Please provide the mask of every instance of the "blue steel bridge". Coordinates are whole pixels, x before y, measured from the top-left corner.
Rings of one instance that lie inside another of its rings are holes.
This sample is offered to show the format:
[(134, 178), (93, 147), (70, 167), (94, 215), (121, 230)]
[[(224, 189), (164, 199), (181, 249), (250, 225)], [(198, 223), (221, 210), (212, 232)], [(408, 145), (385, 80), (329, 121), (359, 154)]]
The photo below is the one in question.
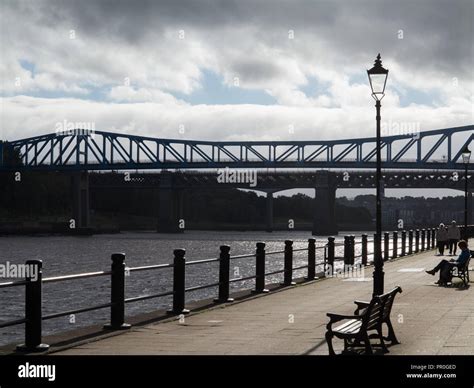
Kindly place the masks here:
[[(60, 134), (54, 133), (6, 142), (0, 144), (0, 171), (12, 169), (2, 156), (14, 148), (21, 156), (22, 166), (17, 168), (29, 170), (43, 169), (56, 171), (77, 170), (88, 170), (197, 169), (213, 169), (225, 167), (236, 168), (347, 168), (358, 169), (375, 168), (376, 147), (374, 138), (366, 138), (335, 140), (288, 141), (235, 141), (229, 142), (165, 139), (97, 131), (90, 134), (75, 135), (82, 131), (78, 129), (69, 134)], [(474, 125), (460, 127), (448, 128), (409, 134), (383, 137), (381, 147), (384, 169), (456, 169), (462, 167), (461, 153), (464, 146), (470, 144), (474, 137)]]
[[(271, 231), (273, 215), (273, 193), (293, 188), (314, 188), (316, 193), (313, 233), (324, 235), (338, 233), (335, 221), (335, 201), (337, 188), (374, 188), (374, 174), (376, 153), (375, 138), (364, 138), (336, 140), (286, 141), (205, 141), (157, 138), (96, 131), (91, 133), (78, 129), (67, 133), (56, 133), (0, 143), (0, 172), (9, 173), (16, 171), (55, 171), (71, 174), (73, 184), (73, 217), (80, 228), (89, 227), (89, 187), (129, 187), (156, 188), (158, 193), (158, 231), (179, 232), (178, 224), (182, 214), (182, 200), (184, 192), (201, 187), (233, 187), (250, 188), (245, 184), (215, 185), (216, 168), (259, 169), (257, 189), (267, 194), (267, 229)], [(474, 125), (382, 137), (383, 187), (404, 188), (442, 188), (463, 189), (466, 177), (461, 155), (463, 148), (474, 140)], [(125, 180), (118, 170), (135, 171), (131, 179)], [(10, 155), (19, 155), (21, 164), (12, 165)], [(471, 209), (473, 187), (471, 183), (469, 189)], [(137, 170), (161, 170), (149, 174)]]

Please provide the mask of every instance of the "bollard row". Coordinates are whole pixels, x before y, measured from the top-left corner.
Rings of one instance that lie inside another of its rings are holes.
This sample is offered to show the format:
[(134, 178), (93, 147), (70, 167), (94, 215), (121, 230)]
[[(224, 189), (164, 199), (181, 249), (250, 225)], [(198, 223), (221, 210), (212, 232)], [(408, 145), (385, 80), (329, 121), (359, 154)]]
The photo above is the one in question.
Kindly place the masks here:
[[(25, 343), (17, 346), (17, 351), (30, 352), (42, 352), (50, 347), (42, 342), (42, 284), (42, 260), (30, 260), (25, 263), (36, 267), (37, 278), (25, 278)], [(435, 248), (437, 228), (422, 229), (395, 231), (392, 235), (392, 253), (390, 257), (390, 233), (385, 232), (383, 238), (383, 259), (402, 257)], [(110, 323), (103, 327), (114, 330), (128, 329), (130, 325), (125, 322), (125, 253), (116, 253), (111, 256), (112, 262), (110, 274), (111, 278), (111, 289), (110, 304), (102, 305), (91, 308), (88, 310), (110, 307)], [(186, 314), (190, 311), (185, 308), (186, 280), (186, 261), (184, 249), (175, 249), (174, 253), (173, 266), (173, 291), (168, 293), (173, 296), (172, 309), (167, 312), (174, 315)], [(225, 303), (234, 301), (230, 296), (230, 247), (224, 244), (220, 249), (219, 260), (219, 273), (218, 296), (215, 300), (216, 303)], [(266, 259), (265, 243), (259, 241), (256, 245), (255, 258), (255, 286), (254, 293), (263, 293), (269, 291), (265, 287), (265, 273)], [(294, 257), (293, 241), (286, 239), (284, 253), (283, 286), (293, 285)], [(316, 240), (312, 237), (308, 240), (307, 255), (307, 275), (306, 280), (316, 280)], [(344, 236), (344, 252), (343, 257), (345, 265), (354, 265), (355, 259), (355, 239), (354, 235)], [(325, 248), (324, 269), (325, 274), (329, 266), (333, 270), (336, 257), (335, 252), (335, 237), (329, 237)], [(360, 256), (362, 265), (368, 265), (368, 236), (364, 233), (361, 237), (361, 252)], [(474, 227), (468, 227), (469, 236), (474, 235)], [(378, 235), (374, 235), (375, 242)], [(54, 315), (58, 317), (62, 313)]]
[[(25, 278), (25, 342), (17, 347), (17, 351), (24, 352), (43, 352), (49, 349), (49, 345), (42, 343), (42, 321), (46, 318), (42, 317), (42, 260), (29, 260), (25, 264), (37, 267), (30, 273), (37, 273), (35, 279)], [(110, 274), (111, 278), (111, 286), (110, 303), (94, 307), (88, 310), (110, 307), (110, 323), (104, 325), (104, 329), (113, 330), (125, 330), (132, 326), (125, 322), (125, 284), (126, 274), (125, 253), (116, 253), (111, 256), (112, 261)], [(172, 294), (172, 307), (167, 313), (174, 315), (189, 314), (189, 310), (185, 308), (186, 280), (186, 261), (184, 249), (175, 249), (173, 263), (173, 290), (167, 294)], [(224, 245), (220, 246), (218, 296), (214, 301), (218, 303), (226, 303), (234, 301), (230, 296), (230, 246)], [(258, 293), (269, 292), (265, 287), (265, 265), (266, 258), (265, 243), (259, 241), (256, 245), (255, 258), (255, 289), (251, 292)], [(283, 285), (287, 286), (295, 284), (293, 280), (293, 241), (286, 239), (284, 253), (284, 278)], [(316, 240), (312, 237), (308, 242), (308, 259), (306, 280), (316, 280)], [(65, 314), (59, 313), (54, 317), (58, 317)], [(89, 309), (82, 309), (83, 313)]]
[[(382, 249), (381, 253), (384, 261), (436, 248), (436, 228), (394, 231), (391, 238), (389, 232), (384, 232), (381, 244)], [(345, 265), (353, 265), (355, 256), (354, 244), (354, 236), (350, 235), (345, 235), (343, 241), (343, 257)], [(334, 237), (328, 237), (326, 263), (330, 266), (334, 266), (335, 252), (335, 241)], [(368, 236), (364, 233), (361, 237), (361, 265), (368, 265)], [(377, 240), (377, 235), (373, 234), (374, 247)], [(392, 246), (390, 249), (390, 242), (392, 242)]]

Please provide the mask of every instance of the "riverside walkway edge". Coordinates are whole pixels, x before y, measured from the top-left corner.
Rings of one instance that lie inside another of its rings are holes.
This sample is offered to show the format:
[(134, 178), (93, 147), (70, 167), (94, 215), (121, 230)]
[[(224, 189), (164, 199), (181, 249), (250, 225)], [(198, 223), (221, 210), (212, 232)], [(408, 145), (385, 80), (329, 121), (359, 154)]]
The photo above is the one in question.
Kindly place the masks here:
[[(367, 266), (363, 277), (351, 279), (333, 278), (299, 284), (260, 296), (199, 311), (183, 317), (177, 317), (140, 326), (134, 326), (130, 330), (102, 338), (86, 340), (79, 344), (72, 344), (62, 349), (53, 348), (49, 353), (53, 355), (303, 355), (328, 355), (328, 349), (324, 337), (327, 321), (326, 312), (352, 314), (355, 308), (353, 300), (369, 300), (372, 292), (372, 266)], [(448, 288), (439, 287), (434, 284), (435, 278), (425, 273), (425, 269), (432, 268), (440, 259), (433, 250), (385, 262), (385, 291), (400, 285), (404, 292), (396, 297), (392, 312), (392, 322), (401, 344), (389, 348), (391, 355), (474, 355), (474, 292), (471, 287), (463, 288), (456, 285)], [(335, 340), (335, 351), (342, 350), (342, 342)]]

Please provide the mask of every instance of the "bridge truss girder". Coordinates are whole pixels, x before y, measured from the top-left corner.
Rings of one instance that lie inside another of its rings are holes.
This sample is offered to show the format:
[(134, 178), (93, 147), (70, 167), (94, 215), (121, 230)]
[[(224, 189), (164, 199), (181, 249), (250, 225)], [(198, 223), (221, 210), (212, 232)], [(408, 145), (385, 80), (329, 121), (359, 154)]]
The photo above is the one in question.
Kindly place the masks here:
[[(84, 131), (79, 129), (71, 134), (50, 134), (0, 143), (0, 170), (99, 170), (174, 169), (257, 168), (375, 168), (375, 138), (309, 141), (278, 141), (228, 142), (163, 139), (98, 131), (90, 133), (73, 135)], [(445, 170), (462, 168), (461, 152), (465, 145), (469, 145), (474, 138), (474, 125), (383, 137), (382, 142), (383, 168), (388, 169), (441, 169)], [(19, 152), (21, 158), (22, 166), (11, 166), (5, 155), (11, 155), (13, 151)], [(438, 154), (444, 144), (446, 153), (440, 159)], [(453, 138), (462, 134), (463, 139)]]

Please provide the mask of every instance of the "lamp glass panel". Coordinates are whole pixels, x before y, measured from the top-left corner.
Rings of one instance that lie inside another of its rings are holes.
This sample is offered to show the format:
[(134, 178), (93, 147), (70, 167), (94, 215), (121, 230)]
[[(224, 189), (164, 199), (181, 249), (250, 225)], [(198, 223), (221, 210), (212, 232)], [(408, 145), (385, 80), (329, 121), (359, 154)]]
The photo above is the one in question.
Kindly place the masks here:
[(370, 77), (372, 92), (375, 94), (382, 94), (384, 93), (385, 85), (387, 74), (370, 74), (369, 77)]

